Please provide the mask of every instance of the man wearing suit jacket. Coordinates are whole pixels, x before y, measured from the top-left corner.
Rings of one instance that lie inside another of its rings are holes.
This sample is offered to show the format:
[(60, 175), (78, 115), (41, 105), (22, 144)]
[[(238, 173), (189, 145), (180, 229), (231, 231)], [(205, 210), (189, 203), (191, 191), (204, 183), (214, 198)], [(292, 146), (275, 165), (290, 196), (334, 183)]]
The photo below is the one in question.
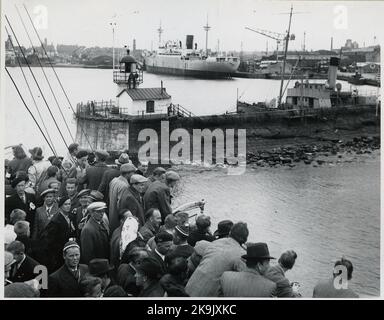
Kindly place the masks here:
[(26, 214), (26, 219), (31, 225), (32, 228), (34, 223), (34, 218), (36, 207), (36, 199), (34, 195), (29, 193), (25, 192), (26, 184), (26, 177), (18, 177), (11, 181), (12, 187), (16, 190), (15, 194), (5, 199), (5, 214), (6, 222), (9, 222), (10, 213), (15, 209), (19, 209), (23, 210)]
[(7, 250), (8, 252), (12, 253), (15, 260), (15, 262), (12, 266), (10, 274), (9, 280), (13, 282), (23, 282), (28, 281), (35, 278), (38, 274), (34, 274), (34, 269), (39, 263), (30, 257), (25, 254), (25, 247), (23, 243), (19, 241), (14, 241), (8, 245)]
[(109, 244), (109, 229), (103, 220), (103, 217), (105, 213), (106, 205), (104, 202), (94, 202), (89, 205), (87, 209), (90, 217), (81, 232), (81, 236), (80, 237), (82, 261), (84, 264), (88, 264), (93, 259), (97, 258), (104, 259), (110, 259)]
[(269, 261), (274, 258), (270, 256), (267, 244), (263, 243), (247, 244), (247, 254), (241, 257), (246, 260), (246, 264), (247, 268), (243, 271), (239, 272), (228, 271), (224, 272), (220, 280), (220, 284), (219, 295), (226, 297), (271, 297), (276, 295), (276, 284), (264, 276), (269, 267)]
[(108, 152), (104, 151), (95, 151), (97, 162), (94, 166), (89, 166), (86, 170), (86, 172), (84, 177), (80, 178), (79, 183), (80, 184), (86, 184), (88, 189), (94, 190), (98, 190), (99, 186), (100, 186), (103, 175), (106, 170), (108, 170), (108, 167), (105, 162), (109, 156)]
[(168, 272), (167, 271), (166, 258), (167, 255), (170, 251), (173, 245), (173, 236), (167, 232), (164, 231), (159, 233), (155, 236), (156, 247), (153, 251), (149, 252), (149, 257), (154, 259), (158, 261), (158, 262), (161, 267), (161, 274), (163, 275)]
[(62, 267), (48, 277), (48, 289), (45, 295), (49, 297), (81, 297), (82, 295), (79, 286), (79, 284), (88, 272), (88, 268), (87, 265), (79, 264), (80, 260), (80, 249), (78, 244), (74, 241), (68, 241), (64, 246), (63, 251), (64, 265), (60, 266)]
[(55, 193), (55, 189), (47, 189), (41, 193), (42, 200), (44, 198), (44, 205), (36, 209), (34, 224), (34, 227), (32, 231), (32, 239), (39, 239), (41, 236), (43, 231), (53, 216), (59, 211), (58, 204), (54, 201)]
[(76, 234), (76, 238), (79, 242), (80, 241), (80, 237), (81, 231), (88, 219), (88, 215), (87, 208), (91, 201), (89, 197), (91, 190), (89, 189), (82, 189), (77, 195), (78, 201), (80, 205), (74, 209), (72, 211), (70, 215), (74, 224)]
[(118, 206), (119, 208), (119, 213), (123, 209), (129, 210), (132, 214), (134, 216), (138, 219), (139, 225), (142, 226), (145, 224), (144, 213), (144, 205), (142, 196), (144, 192), (148, 179), (141, 175), (135, 174), (130, 177), (130, 184), (129, 188), (124, 190), (121, 196), (120, 202)]

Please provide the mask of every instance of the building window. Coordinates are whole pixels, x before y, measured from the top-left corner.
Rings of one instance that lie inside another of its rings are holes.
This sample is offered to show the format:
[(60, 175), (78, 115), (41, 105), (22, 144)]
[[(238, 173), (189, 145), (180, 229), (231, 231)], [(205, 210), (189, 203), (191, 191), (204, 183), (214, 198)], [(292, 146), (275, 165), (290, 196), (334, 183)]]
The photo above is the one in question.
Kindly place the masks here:
[(148, 101), (146, 103), (146, 113), (154, 113), (154, 101), (152, 100)]

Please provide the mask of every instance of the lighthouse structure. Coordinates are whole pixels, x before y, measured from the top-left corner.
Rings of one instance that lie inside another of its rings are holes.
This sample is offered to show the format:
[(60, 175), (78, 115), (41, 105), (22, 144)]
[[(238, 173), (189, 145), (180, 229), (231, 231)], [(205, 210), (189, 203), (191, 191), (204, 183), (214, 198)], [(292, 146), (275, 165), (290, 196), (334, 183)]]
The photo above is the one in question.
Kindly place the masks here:
[(119, 69), (113, 71), (113, 80), (117, 87), (116, 103), (120, 110), (120, 114), (143, 117), (155, 114), (163, 114), (168, 112), (168, 107), (171, 103), (171, 96), (166, 91), (161, 82), (161, 88), (138, 88), (143, 82), (143, 72), (140, 66), (134, 57), (131, 55), (129, 50), (127, 50), (127, 55), (123, 56), (119, 62)]

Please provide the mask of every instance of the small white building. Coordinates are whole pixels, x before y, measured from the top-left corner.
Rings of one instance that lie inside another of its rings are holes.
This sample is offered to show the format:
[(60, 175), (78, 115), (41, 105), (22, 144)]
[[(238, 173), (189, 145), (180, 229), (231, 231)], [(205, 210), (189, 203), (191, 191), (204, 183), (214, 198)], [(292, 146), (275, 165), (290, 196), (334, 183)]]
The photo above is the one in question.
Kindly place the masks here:
[(167, 93), (165, 88), (137, 88), (133, 89), (125, 88), (117, 95), (117, 105), (120, 109), (122, 114), (130, 115), (135, 116), (140, 116), (156, 114), (167, 114), (168, 110), (167, 108), (171, 103), (171, 96)]

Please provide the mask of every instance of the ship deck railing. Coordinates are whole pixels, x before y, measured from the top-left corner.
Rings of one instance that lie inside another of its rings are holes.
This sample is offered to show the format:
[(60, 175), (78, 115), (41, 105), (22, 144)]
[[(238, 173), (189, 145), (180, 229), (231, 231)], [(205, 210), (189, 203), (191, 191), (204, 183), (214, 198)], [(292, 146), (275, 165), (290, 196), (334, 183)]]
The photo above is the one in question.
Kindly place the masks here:
[(143, 71), (139, 69), (138, 69), (132, 74), (137, 74), (137, 78), (135, 79), (130, 75), (133, 73), (122, 72), (118, 70), (113, 71), (113, 82), (117, 84), (125, 84), (129, 85), (130, 84), (134, 87), (142, 83), (143, 83)]

